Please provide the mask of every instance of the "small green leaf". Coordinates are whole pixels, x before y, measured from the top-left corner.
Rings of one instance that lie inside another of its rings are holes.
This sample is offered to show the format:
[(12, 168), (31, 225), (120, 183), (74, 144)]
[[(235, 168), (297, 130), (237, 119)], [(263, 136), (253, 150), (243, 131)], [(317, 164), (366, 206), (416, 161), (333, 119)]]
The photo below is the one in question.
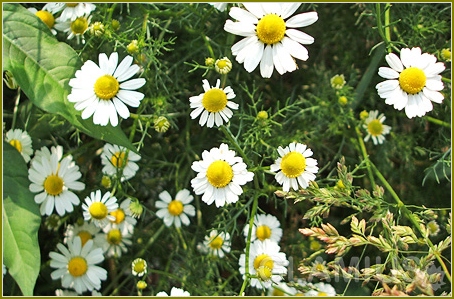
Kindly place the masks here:
[(38, 241), (38, 231), (41, 221), (41, 217), (38, 206), (34, 201), (34, 196), (29, 190), (28, 170), (25, 161), (19, 152), (7, 142), (3, 142), (3, 203), (2, 207), (3, 219), (3, 261), (8, 270), (9, 274), (13, 277), (19, 286), (24, 296), (32, 296), (37, 277), (40, 269), (40, 251)]
[(70, 46), (57, 40), (42, 21), (19, 4), (4, 4), (3, 9), (3, 68), (10, 71), (23, 91), (34, 104), (47, 112), (61, 115), (74, 126), (83, 132), (97, 139), (120, 145), (137, 152), (120, 127), (104, 126), (95, 125), (91, 118), (85, 120), (81, 118), (81, 112), (76, 110), (73, 103), (66, 100), (70, 90), (68, 83), (82, 64), (78, 55)]

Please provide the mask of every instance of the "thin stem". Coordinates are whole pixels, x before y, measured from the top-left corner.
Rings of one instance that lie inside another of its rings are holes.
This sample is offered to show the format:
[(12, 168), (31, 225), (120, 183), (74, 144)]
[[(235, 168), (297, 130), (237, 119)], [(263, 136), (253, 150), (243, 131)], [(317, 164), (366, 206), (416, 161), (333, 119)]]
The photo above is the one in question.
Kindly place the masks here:
[(234, 137), (231, 133), (226, 127), (226, 126), (223, 125), (219, 127), (219, 128), (229, 140), (233, 145), (238, 152), (241, 157), (243, 158), (247, 165), (252, 166), (253, 164), (245, 154), (241, 147), (240, 147), (238, 143)]
[(183, 246), (183, 248), (186, 252), (187, 248), (187, 245), (184, 239), (180, 228), (178, 227), (177, 226), (176, 230), (181, 241)]
[(369, 159), (365, 145), (365, 144), (362, 138), (361, 133), (357, 125), (355, 128), (357, 134), (358, 140), (360, 147), (361, 153), (365, 162), (366, 162), (366, 166), (370, 181), (373, 188), (375, 187), (375, 182), (373, 174), (370, 166), (371, 162)]
[(438, 119), (434, 118), (430, 116), (424, 116), (424, 120), (425, 118), (426, 120), (435, 124), (449, 128), (451, 128), (451, 125), (448, 123)]

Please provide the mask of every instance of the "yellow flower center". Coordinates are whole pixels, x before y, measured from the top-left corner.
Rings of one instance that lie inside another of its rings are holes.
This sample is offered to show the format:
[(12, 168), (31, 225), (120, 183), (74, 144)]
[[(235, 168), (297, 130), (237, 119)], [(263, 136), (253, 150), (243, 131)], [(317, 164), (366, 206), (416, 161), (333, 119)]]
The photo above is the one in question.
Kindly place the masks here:
[(383, 130), (383, 126), (381, 122), (377, 119), (373, 119), (373, 120), (369, 122), (368, 127), (368, 132), (373, 136), (378, 136), (382, 134)]
[(146, 264), (145, 260), (141, 259), (137, 259), (139, 260), (136, 260), (133, 266), (133, 268), (134, 272), (141, 273), (145, 271), (146, 269)]
[(65, 3), (67, 7), (75, 7), (80, 3)]
[(22, 145), (20, 141), (16, 139), (14, 139), (8, 142), (20, 152), (22, 152)]
[(275, 288), (273, 288), (272, 296), (285, 296), (285, 294), (282, 290)]
[(76, 235), (79, 236), (81, 240), (82, 246), (89, 240), (92, 239), (92, 234), (87, 231), (81, 231)]
[(117, 210), (110, 213), (110, 215), (114, 216), (115, 218), (115, 220), (110, 222), (112, 222), (118, 224), (122, 223), (124, 220), (126, 215), (125, 214), (123, 210), (124, 209), (117, 209)]
[(399, 80), (400, 87), (406, 92), (410, 94), (416, 94), (420, 92), (424, 87), (426, 83), (426, 76), (423, 70), (416, 67), (410, 67), (405, 69), (400, 73)]
[(83, 17), (80, 17), (71, 22), (70, 27), (71, 30), (74, 34), (79, 35), (83, 34), (88, 28), (88, 22), (87, 18)]
[(218, 60), (216, 64), (218, 68), (222, 69), (226, 67), (227, 65), (227, 61), (225, 60)]
[(318, 292), (317, 296), (327, 296), (329, 295), (325, 292)]
[(283, 157), (280, 165), (281, 169), (284, 174), (285, 175), (290, 178), (294, 178), (297, 177), (303, 173), (306, 167), (306, 159), (301, 153), (293, 151), (294, 152), (290, 152)]
[(94, 91), (95, 93), (98, 97), (99, 98), (103, 100), (110, 100), (118, 93), (119, 89), (119, 84), (118, 80), (114, 77), (110, 75), (103, 75), (97, 79), (94, 85)]
[(224, 91), (218, 88), (213, 88), (209, 90), (203, 95), (202, 104), (207, 111), (210, 112), (218, 112), (223, 110), (226, 106), (228, 101), (227, 100), (227, 96)]
[(51, 28), (53, 27), (55, 22), (55, 18), (53, 17), (52, 13), (51, 13), (47, 11), (41, 10), (35, 13), (37, 17), (41, 19), (49, 28)]
[(63, 190), (64, 183), (62, 177), (61, 179), (58, 175), (52, 174), (47, 177), (46, 178), (44, 182), (44, 188), (47, 193), (51, 195), (56, 196), (60, 194)]
[(223, 244), (223, 240), (220, 236), (216, 236), (209, 244), (209, 246), (213, 249), (219, 249), (221, 248)]
[(233, 177), (233, 170), (229, 163), (222, 160), (218, 160), (211, 163), (207, 170), (206, 175), (208, 182), (213, 186), (217, 188), (222, 188), (228, 185), (231, 181)]
[(271, 45), (276, 43), (282, 40), (285, 34), (286, 29), (286, 25), (284, 20), (280, 16), (273, 14), (268, 14), (261, 18), (258, 23), (256, 27), (256, 32), (257, 36), (263, 43)]
[(103, 203), (99, 202), (95, 202), (90, 205), (89, 209), (90, 215), (91, 213), (92, 218), (100, 220), (100, 219), (104, 219), (107, 216), (108, 212), (107, 206)]
[(83, 257), (77, 256), (72, 258), (71, 259), (68, 263), (67, 268), (68, 266), (68, 272), (74, 277), (78, 277), (84, 275), (88, 269), (88, 265), (86, 261)]
[(118, 229), (111, 229), (107, 234), (107, 239), (108, 243), (114, 245), (118, 245), (120, 244), (122, 240), (122, 236), (120, 230)]
[(344, 77), (337, 75), (335, 76), (334, 76), (332, 80), (332, 84), (336, 86), (343, 86), (345, 82), (344, 79)]
[(126, 153), (124, 152), (116, 152), (116, 153), (112, 155), (111, 160), (112, 165), (117, 168), (122, 168), (127, 163), (127, 159), (125, 159)]
[(171, 215), (174, 216), (178, 216), (183, 213), (184, 208), (183, 204), (181, 201), (177, 200), (172, 200), (169, 204), (168, 206), (168, 210)]
[(270, 238), (271, 234), (271, 229), (266, 225), (262, 225), (258, 227), (257, 227), (256, 231), (256, 235), (258, 239), (262, 241), (266, 239)]
[(325, 266), (323, 264), (319, 263), (318, 262), (315, 266), (315, 270), (320, 271), (320, 272), (325, 270)]
[(254, 260), (253, 264), (254, 268), (256, 271), (258, 276), (263, 280), (268, 280), (271, 278), (272, 274), (272, 270), (274, 266), (274, 262), (272, 258), (269, 255), (265, 254), (259, 254)]

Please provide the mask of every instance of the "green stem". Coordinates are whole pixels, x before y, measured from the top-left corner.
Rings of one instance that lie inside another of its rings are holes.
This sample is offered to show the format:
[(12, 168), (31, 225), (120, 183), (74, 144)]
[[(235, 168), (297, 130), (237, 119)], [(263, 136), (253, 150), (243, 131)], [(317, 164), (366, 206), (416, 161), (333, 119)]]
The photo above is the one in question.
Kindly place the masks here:
[(371, 162), (369, 159), (365, 145), (365, 144), (362, 138), (361, 133), (357, 125), (355, 128), (357, 134), (358, 140), (360, 147), (361, 153), (363, 157), (364, 161), (366, 161), (366, 166), (370, 181), (373, 188), (375, 188), (375, 182), (373, 174), (371, 168)]
[(182, 243), (183, 247), (184, 250), (187, 251), (187, 245), (184, 239), (180, 228), (178, 227), (177, 226), (176, 230), (180, 239)]
[(426, 120), (435, 124), (449, 128), (451, 128), (451, 125), (448, 123), (432, 117), (430, 116), (424, 116), (424, 120), (425, 118)]
[(157, 239), (164, 229), (166, 227), (165, 224), (162, 224), (162, 225), (154, 234), (148, 241), (148, 242), (142, 249), (138, 254), (138, 256), (143, 256), (144, 254), (148, 249), (154, 242)]
[(429, 238), (425, 234), (421, 228), (419, 223), (417, 219), (413, 216), (412, 212), (406, 207), (392, 187), (387, 181), (374, 164), (370, 162), (370, 166), (371, 165), (377, 177), (388, 191), (396, 203), (398, 208), (403, 214), (416, 228), (423, 237), (428, 245), (431, 249), (434, 255), (440, 264), (449, 282), (451, 282), (451, 277), (450, 273), (440, 254), (435, 248), (433, 244)]
[(245, 154), (234, 137), (231, 133), (227, 128), (227, 127), (223, 125), (219, 127), (219, 128), (229, 140), (233, 145), (238, 152), (239, 154), (244, 160), (248, 166), (252, 166), (253, 164)]

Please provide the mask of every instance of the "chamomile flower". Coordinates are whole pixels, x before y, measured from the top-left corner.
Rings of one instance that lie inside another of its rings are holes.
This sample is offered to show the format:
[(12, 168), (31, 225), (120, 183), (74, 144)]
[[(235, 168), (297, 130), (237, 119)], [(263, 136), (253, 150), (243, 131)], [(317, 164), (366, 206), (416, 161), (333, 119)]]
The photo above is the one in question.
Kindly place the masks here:
[(305, 296), (336, 296), (336, 292), (334, 288), (334, 287), (329, 284), (323, 283), (324, 282), (321, 282), (313, 284), (313, 286), (315, 289), (307, 291), (304, 295)]
[(342, 74), (340, 75), (338, 74), (334, 76), (330, 79), (331, 86), (335, 89), (342, 89), (342, 88), (346, 83), (344, 75)]
[(195, 108), (190, 115), (193, 120), (200, 115), (199, 123), (202, 127), (206, 124), (209, 129), (215, 125), (220, 126), (225, 122), (226, 124), (233, 115), (232, 109), (238, 109), (239, 105), (229, 100), (233, 99), (236, 96), (232, 88), (228, 86), (224, 88), (220, 88), (220, 80), (218, 79), (215, 86), (211, 87), (207, 79), (203, 79), (203, 88), (205, 92), (197, 96), (190, 97), (190, 107)]
[(253, 180), (254, 173), (247, 171), (247, 166), (240, 157), (235, 156), (235, 152), (228, 149), (228, 145), (223, 143), (219, 148), (214, 147), (209, 151), (205, 150), (202, 154), (202, 161), (196, 161), (192, 163), (191, 168), (198, 173), (196, 177), (190, 181), (194, 191), (198, 195), (203, 194), (202, 199), (206, 204), (210, 205), (215, 201), (216, 207), (220, 207), (226, 204), (234, 203), (238, 201), (239, 197), (243, 192), (241, 186)]
[(80, 70), (76, 71), (75, 78), (70, 79), (69, 84), (72, 88), (71, 92), (68, 96), (69, 101), (75, 103), (75, 110), (83, 110), (81, 117), (86, 120), (93, 115), (93, 123), (105, 126), (110, 122), (114, 126), (118, 126), (118, 114), (122, 119), (127, 119), (130, 113), (126, 105), (138, 107), (145, 94), (135, 91), (147, 82), (144, 78), (129, 79), (141, 69), (137, 64), (133, 64), (133, 57), (128, 55), (118, 65), (118, 53), (114, 52), (109, 57), (104, 53), (99, 53), (99, 66), (90, 60), (86, 61)]
[(433, 220), (428, 223), (427, 224), (427, 228), (430, 236), (437, 236), (440, 231), (440, 227), (436, 221), (434, 220)]
[(126, 253), (128, 249), (127, 247), (133, 245), (131, 240), (132, 236), (127, 230), (120, 230), (119, 227), (114, 225), (110, 227), (109, 231), (102, 232), (97, 234), (94, 239), (94, 243), (97, 247), (102, 248), (104, 254), (109, 257), (121, 257), (122, 253)]
[(102, 228), (108, 225), (109, 221), (114, 221), (115, 217), (112, 215), (110, 213), (118, 209), (117, 197), (111, 197), (110, 192), (106, 192), (102, 197), (101, 190), (90, 192), (90, 196), (85, 197), (85, 203), (82, 204), (84, 220), (86, 221), (90, 221), (97, 226)]
[(107, 279), (107, 271), (101, 267), (95, 266), (104, 260), (102, 249), (93, 247), (93, 240), (89, 240), (82, 247), (81, 239), (78, 236), (68, 243), (68, 247), (65, 247), (62, 243), (57, 244), (57, 248), (61, 253), (50, 251), (49, 256), (51, 258), (50, 267), (57, 268), (50, 274), (53, 280), (61, 279), (62, 287), (74, 289), (79, 295), (88, 290), (99, 290), (101, 287), (101, 281)]
[(132, 274), (135, 276), (141, 277), (145, 274), (147, 273), (147, 263), (144, 259), (140, 258), (136, 258), (132, 263), (131, 265), (132, 269)]
[(110, 213), (110, 215), (115, 217), (115, 220), (110, 221), (110, 223), (103, 228), (104, 232), (107, 232), (114, 227), (116, 227), (122, 231), (125, 231), (131, 234), (133, 233), (137, 220), (131, 216), (130, 205), (131, 201), (132, 200), (128, 199), (123, 200), (118, 209)]
[(104, 145), (103, 150), (101, 157), (101, 162), (103, 166), (102, 172), (108, 175), (115, 177), (120, 177), (121, 181), (128, 180), (134, 176), (139, 168), (136, 162), (142, 158), (137, 154), (128, 150), (124, 147), (113, 144), (108, 144), (108, 143)]
[(215, 65), (215, 69), (218, 73), (222, 74), (226, 74), (230, 72), (232, 68), (232, 64), (229, 58), (225, 57), (224, 57), (220, 59), (217, 59), (214, 65)]
[[(278, 243), (282, 236), (282, 230), (280, 227), (280, 223), (276, 217), (272, 215), (268, 214), (255, 215), (253, 226), (252, 228), (251, 241), (259, 240), (263, 241), (268, 239), (274, 242)], [(243, 231), (245, 237), (247, 238), (249, 231), (249, 224), (246, 224)]]
[(173, 287), (172, 288), (170, 292), (170, 295), (167, 294), (166, 292), (162, 291), (156, 294), (156, 296), (177, 296), (175, 297), (186, 296), (190, 296), (190, 293), (179, 288)]
[(55, 14), (61, 11), (59, 18), (62, 21), (73, 21), (77, 18), (85, 15), (89, 15), (93, 11), (94, 11), (97, 5), (90, 3), (47, 3), (43, 8), (43, 10), (47, 10)]
[[(282, 276), (288, 272), (286, 267), (289, 263), (286, 257), (285, 253), (281, 252), (278, 244), (270, 240), (261, 241), (257, 240), (250, 245), (249, 256), (249, 274), (257, 276), (253, 278), (252, 277), (250, 282), (252, 287), (255, 287), (260, 289), (265, 288), (269, 288), (273, 284), (279, 283), (282, 279)], [(245, 261), (245, 253), (240, 255), (239, 264), (239, 272), (243, 275), (243, 279), (245, 279), (246, 268)]]
[(29, 169), (29, 173), (28, 177), (31, 182), (29, 190), (34, 193), (38, 193), (34, 198), (36, 203), (40, 205), (40, 209), (41, 215), (51, 215), (55, 209), (58, 215), (62, 216), (67, 212), (71, 212), (74, 210), (73, 206), (79, 205), (80, 201), (77, 195), (70, 190), (82, 191), (85, 187), (85, 184), (76, 180), (82, 176), (79, 170), (79, 167), (74, 164), (71, 156), (65, 157), (60, 161), (57, 153), (53, 152), (50, 156), (44, 156), (39, 160), (33, 160)]
[(54, 27), (58, 30), (68, 34), (67, 40), (71, 40), (75, 37), (78, 44), (85, 44), (85, 39), (84, 35), (89, 28), (91, 20), (91, 16), (81, 16), (71, 21), (61, 21), (60, 17), (56, 21)]
[(56, 36), (57, 32), (54, 28), (55, 22), (55, 18), (53, 14), (49, 11), (43, 8), (42, 10), (38, 10), (35, 8), (32, 7), (28, 8), (28, 12), (29, 11), (38, 17), (42, 22), (46, 24), (54, 36), (55, 34)]
[[(40, 162), (42, 158), (49, 159), (54, 152), (57, 156), (58, 161), (60, 162), (63, 157), (63, 147), (59, 145), (56, 146), (52, 146), (50, 150), (45, 146), (41, 147), (41, 149), (35, 151), (33, 158), (31, 161), (32, 164), (35, 160)], [(75, 165), (74, 161), (73, 163), (72, 161), (71, 165)], [(70, 155), (66, 157), (68, 157), (73, 158)]]
[(297, 65), (294, 58), (305, 61), (309, 58), (308, 51), (302, 44), (311, 44), (315, 41), (313, 37), (294, 28), (304, 27), (312, 24), (318, 20), (318, 16), (316, 12), (309, 12), (298, 14), (289, 18), (299, 7), (302, 3), (243, 3), (244, 8), (234, 7), (230, 9), (229, 15), (237, 21), (227, 20), (224, 26), (224, 30), (230, 33), (246, 37), (241, 40), (232, 46), (231, 50), (237, 61), (244, 64), (246, 71), (251, 72), (260, 64), (260, 72), (263, 78), (270, 78), (275, 67), (280, 75), (290, 72), (297, 70)]
[(230, 234), (227, 232), (219, 232), (216, 230), (212, 230), (208, 236), (205, 236), (205, 239), (203, 243), (205, 247), (207, 250), (208, 254), (222, 258), (224, 257), (226, 253), (230, 252), (230, 248), (231, 244), (230, 239)]
[(275, 178), (279, 184), (283, 185), (283, 191), (288, 192), (292, 187), (296, 192), (298, 189), (298, 185), (304, 189), (308, 187), (308, 182), (315, 180), (315, 175), (318, 171), (317, 162), (314, 158), (310, 158), (313, 154), (312, 150), (305, 145), (300, 143), (293, 142), (283, 149), (280, 145), (278, 148), (279, 158), (275, 160), (275, 163), (270, 166), (270, 170), (276, 173)]
[(73, 225), (68, 225), (64, 234), (65, 236), (64, 241), (62, 241), (66, 244), (71, 241), (76, 237), (80, 237), (82, 244), (82, 246), (89, 240), (93, 239), (96, 234), (100, 232), (100, 228), (94, 225), (93, 223), (83, 222), (82, 225), (77, 224)]
[(162, 200), (156, 202), (156, 207), (159, 210), (155, 213), (157, 217), (163, 219), (165, 225), (169, 227), (174, 224), (178, 229), (182, 224), (188, 226), (190, 222), (188, 216), (194, 216), (196, 212), (194, 206), (188, 204), (193, 201), (193, 197), (187, 189), (184, 189), (177, 192), (174, 200), (171, 196), (167, 191), (164, 191), (159, 194), (159, 198)]
[(444, 96), (440, 92), (444, 87), (440, 73), (445, 69), (445, 65), (441, 62), (437, 62), (436, 56), (426, 53), (422, 54), (420, 48), (416, 47), (411, 49), (407, 48), (402, 49), (400, 53), (400, 58), (394, 53), (387, 54), (385, 58), (390, 67), (380, 67), (378, 74), (387, 80), (377, 84), (376, 88), (379, 96), (384, 99), (386, 104), (393, 105), (395, 109), (400, 110), (405, 108), (405, 112), (408, 118), (421, 117), (433, 109), (432, 102), (438, 103), (442, 103)]
[(391, 127), (383, 124), (386, 118), (383, 113), (378, 116), (378, 110), (373, 110), (375, 111), (370, 111), (362, 127), (367, 130), (367, 134), (363, 141), (367, 142), (371, 137), (374, 144), (375, 145), (383, 143), (385, 139), (384, 135), (389, 134)]
[(6, 132), (5, 141), (12, 145), (13, 147), (17, 149), (24, 159), (27, 164), (30, 160), (30, 157), (33, 153), (32, 145), (32, 141), (30, 136), (27, 132), (20, 129), (12, 129)]

